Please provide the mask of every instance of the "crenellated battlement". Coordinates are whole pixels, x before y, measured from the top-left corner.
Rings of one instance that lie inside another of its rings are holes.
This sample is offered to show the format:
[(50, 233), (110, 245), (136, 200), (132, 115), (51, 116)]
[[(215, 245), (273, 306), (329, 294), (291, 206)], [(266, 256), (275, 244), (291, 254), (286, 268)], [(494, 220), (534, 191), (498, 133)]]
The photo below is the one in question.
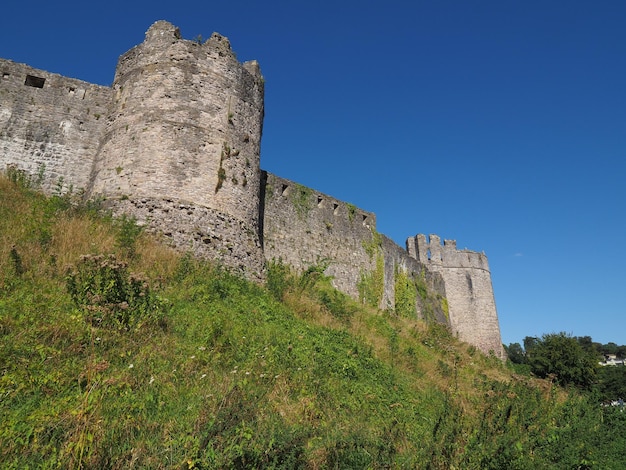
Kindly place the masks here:
[(413, 257), (422, 263), (434, 267), (450, 267), (483, 269), (489, 273), (489, 266), (486, 254), (465, 249), (458, 251), (456, 240), (444, 240), (442, 245), (441, 238), (437, 235), (432, 234), (427, 236), (423, 234), (419, 234), (414, 237), (407, 238), (406, 244), (409, 255)]
[[(503, 355), (489, 268), (485, 254), (456, 248), (456, 241), (421, 234), (407, 239), (406, 251), (376, 230), (376, 215), (320, 192), (260, 170), (260, 149), (264, 111), (264, 81), (257, 61), (239, 63), (227, 38), (215, 33), (205, 42), (183, 39), (177, 26), (159, 20), (147, 30), (144, 41), (120, 56), (111, 88), (94, 85), (0, 59), (0, 167), (11, 165), (44, 177), (48, 187), (83, 188), (89, 196), (103, 198), (114, 212), (130, 215), (175, 247), (215, 261), (254, 279), (263, 280), (266, 262), (279, 258), (299, 271), (319, 262), (330, 262), (327, 272), (337, 289), (382, 309), (395, 309), (400, 284), (414, 291), (415, 315), (448, 323), (456, 335), (485, 351)], [(427, 300), (416, 290), (425, 283), (430, 293)]]
[(504, 353), (500, 341), (499, 325), (489, 267), (486, 254), (465, 249), (459, 251), (455, 240), (444, 240), (442, 245), (440, 237), (432, 234), (428, 237), (422, 233), (407, 239), (407, 253), (433, 272), (437, 272), (443, 277), (449, 309), (450, 324), (454, 333), (462, 339), (478, 346), (484, 351), (492, 350), (502, 357)]

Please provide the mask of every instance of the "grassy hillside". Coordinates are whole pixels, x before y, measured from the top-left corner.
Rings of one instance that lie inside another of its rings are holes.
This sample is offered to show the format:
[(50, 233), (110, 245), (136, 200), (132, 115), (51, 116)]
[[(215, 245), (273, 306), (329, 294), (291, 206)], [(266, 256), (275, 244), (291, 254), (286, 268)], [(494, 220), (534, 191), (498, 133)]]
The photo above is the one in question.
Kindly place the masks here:
[(452, 338), (445, 328), (388, 312), (380, 312), (360, 306), (333, 289), (318, 266), (297, 277), (278, 262), (269, 267), (268, 288), (249, 283), (219, 268), (169, 250), (141, 232), (131, 221), (98, 216), (90, 206), (71, 204), (72, 195), (45, 198), (33, 190), (34, 182), (16, 171), (0, 180), (0, 468), (309, 468), (313, 469), (380, 468), (484, 469), (489, 468), (626, 468), (623, 452), (626, 427), (624, 414), (597, 406), (590, 397), (569, 394), (547, 382), (516, 375), (499, 362)]

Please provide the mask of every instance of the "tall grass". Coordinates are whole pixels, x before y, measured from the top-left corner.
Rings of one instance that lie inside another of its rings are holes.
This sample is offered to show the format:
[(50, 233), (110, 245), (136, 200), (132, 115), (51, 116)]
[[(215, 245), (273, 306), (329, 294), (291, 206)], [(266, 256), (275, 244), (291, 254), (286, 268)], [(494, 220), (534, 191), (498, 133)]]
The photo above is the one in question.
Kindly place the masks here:
[[(498, 361), (456, 341), (443, 326), (364, 307), (332, 289), (321, 265), (297, 274), (278, 262), (269, 264), (269, 288), (252, 284), (217, 266), (168, 250), (139, 230), (75, 205), (45, 198), (17, 180), (0, 179), (0, 468), (329, 468), (622, 468), (625, 460), (621, 452), (626, 421), (623, 414), (599, 407), (584, 396), (570, 395), (547, 382), (514, 375)], [(114, 272), (86, 260), (115, 260)], [(94, 312), (110, 312), (115, 321), (94, 321)], [(133, 303), (141, 293), (157, 303)], [(135, 292), (130, 284), (134, 278), (142, 279), (141, 289)]]

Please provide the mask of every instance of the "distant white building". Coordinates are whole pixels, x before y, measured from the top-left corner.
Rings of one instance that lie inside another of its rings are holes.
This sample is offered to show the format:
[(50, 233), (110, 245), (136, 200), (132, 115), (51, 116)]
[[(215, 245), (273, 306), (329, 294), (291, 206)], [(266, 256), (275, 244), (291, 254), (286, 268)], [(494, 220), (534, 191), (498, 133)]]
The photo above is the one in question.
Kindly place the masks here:
[(619, 360), (615, 354), (607, 354), (603, 356), (606, 360), (598, 362), (600, 366), (621, 366), (625, 365), (625, 360), (620, 358)]

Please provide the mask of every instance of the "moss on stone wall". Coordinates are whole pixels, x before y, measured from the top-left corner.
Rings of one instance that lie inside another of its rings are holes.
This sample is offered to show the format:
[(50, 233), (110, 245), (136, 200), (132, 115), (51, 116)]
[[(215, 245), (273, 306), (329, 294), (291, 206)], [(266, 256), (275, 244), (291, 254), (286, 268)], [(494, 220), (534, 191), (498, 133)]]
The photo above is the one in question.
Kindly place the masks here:
[(449, 308), (447, 299), (445, 297), (441, 297), (440, 299), (441, 305), (442, 310), (445, 316), (447, 322), (449, 323), (450, 320), (449, 315)]
[(312, 202), (311, 197), (313, 195), (313, 191), (311, 189), (299, 184), (296, 184), (291, 194), (291, 200), (298, 215), (302, 219), (306, 218), (307, 214), (311, 210), (312, 206)]
[(375, 254), (381, 254), (382, 246), (382, 235), (374, 229), (372, 231), (372, 238), (369, 242), (367, 241), (362, 241), (362, 245), (371, 260)]

